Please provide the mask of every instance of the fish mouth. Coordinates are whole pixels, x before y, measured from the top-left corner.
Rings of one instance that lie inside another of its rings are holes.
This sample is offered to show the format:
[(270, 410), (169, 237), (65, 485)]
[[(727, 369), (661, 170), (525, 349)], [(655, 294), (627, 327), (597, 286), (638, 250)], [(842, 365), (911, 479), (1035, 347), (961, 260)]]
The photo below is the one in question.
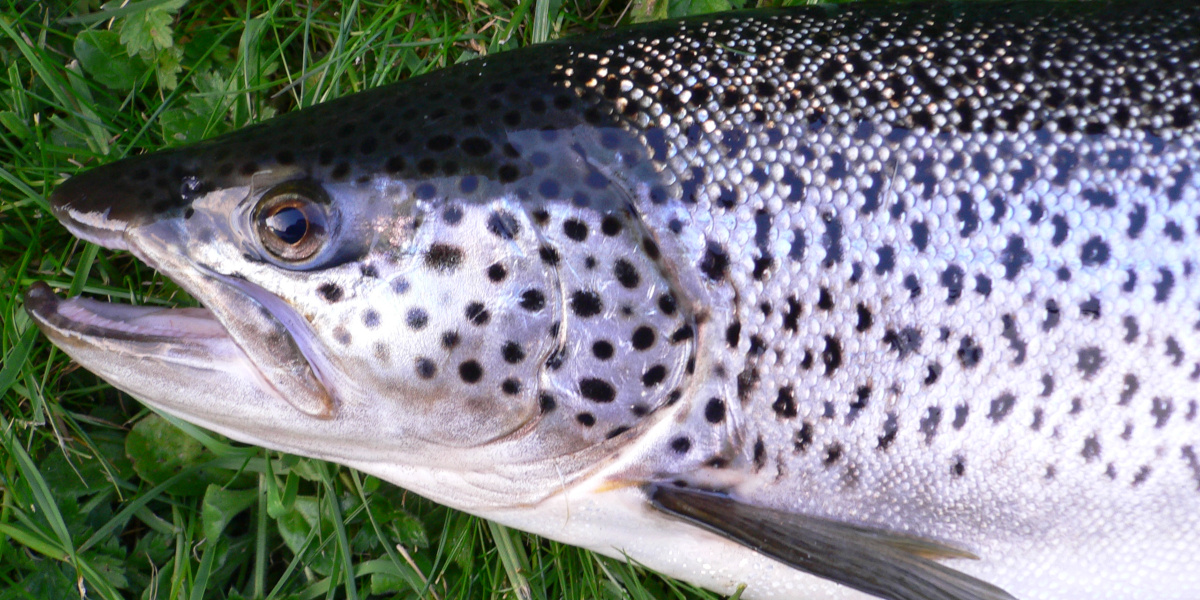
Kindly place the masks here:
[[(335, 417), (338, 408), (329, 384), (334, 368), (319, 350), (320, 343), (304, 321), (288, 304), (260, 287), (241, 278), (213, 273), (203, 269), (184, 270), (176, 280), (195, 297), (205, 299), (211, 308), (169, 308), (104, 302), (83, 297), (61, 298), (44, 282), (35, 282), (25, 293), (25, 310), (46, 335), (85, 367), (105, 377), (107, 369), (104, 356), (141, 362), (147, 368), (178, 367), (207, 372), (247, 373), (251, 386), (259, 388), (310, 417), (325, 420)], [(141, 398), (153, 405), (157, 397)]]
[(103, 302), (82, 297), (60, 298), (47, 283), (39, 281), (34, 283), (26, 292), (24, 305), (27, 312), (44, 331), (53, 333), (56, 339), (104, 340), (118, 340), (135, 344), (178, 344), (203, 343), (230, 338), (225, 328), (207, 308), (167, 308)]

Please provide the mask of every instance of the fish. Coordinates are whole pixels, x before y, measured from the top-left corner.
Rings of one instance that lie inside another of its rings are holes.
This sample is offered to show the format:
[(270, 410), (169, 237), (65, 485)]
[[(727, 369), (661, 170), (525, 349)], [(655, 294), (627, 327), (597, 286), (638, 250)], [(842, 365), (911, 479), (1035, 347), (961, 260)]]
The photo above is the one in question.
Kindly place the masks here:
[(748, 598), (1027, 599), (1193, 599), (1200, 596), (1200, 184), (1200, 7), (1193, 3), (999, 1), (985, 3), (849, 4), (726, 13), (633, 26), (493, 55), (295, 112), (204, 142), (105, 164), (61, 183), (48, 199), (56, 216), (75, 236), (109, 249), (128, 251), (190, 292), (205, 308), (137, 307), (55, 295), (45, 283), (28, 288), (24, 307), (46, 336), (80, 364), (152, 407), (243, 442), (348, 465), (446, 505), (539, 535), (633, 561), (703, 587)]

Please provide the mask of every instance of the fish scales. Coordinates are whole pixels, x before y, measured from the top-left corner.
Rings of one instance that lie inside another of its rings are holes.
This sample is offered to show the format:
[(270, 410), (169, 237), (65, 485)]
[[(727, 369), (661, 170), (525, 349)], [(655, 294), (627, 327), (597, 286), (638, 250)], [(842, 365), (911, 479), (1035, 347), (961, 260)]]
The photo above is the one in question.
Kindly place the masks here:
[[(133, 251), (177, 280), (215, 313), (243, 354), (279, 391), (307, 373), (292, 412), (281, 424), (262, 424), (283, 402), (223, 415), (174, 398), (180, 385), (103, 364), (64, 316), (63, 304), (35, 288), (27, 302), (35, 319), (78, 360), (146, 401), (240, 439), (351, 464), (443, 502), (562, 540), (622, 556), (722, 591), (748, 581), (747, 597), (844, 597), (850, 590), (891, 598), (1193, 598), (1200, 592), (1200, 341), (1198, 127), (1200, 12), (1193, 3), (1004, 3), (819, 6), (725, 14), (639, 26), (499, 55), (311, 108), (200, 145), (115, 163), (64, 183), (52, 199), (59, 216), (78, 236)], [(295, 223), (229, 226), (282, 188), (316, 202), (332, 225), (318, 253), (290, 262), (263, 250), (263, 237)], [(260, 323), (222, 305), (240, 299), (212, 279), (251, 298), (266, 315)], [(289, 363), (245, 332), (273, 333), (296, 348)], [(794, 572), (764, 554), (837, 583)], [(271, 396), (237, 387), (237, 397)]]

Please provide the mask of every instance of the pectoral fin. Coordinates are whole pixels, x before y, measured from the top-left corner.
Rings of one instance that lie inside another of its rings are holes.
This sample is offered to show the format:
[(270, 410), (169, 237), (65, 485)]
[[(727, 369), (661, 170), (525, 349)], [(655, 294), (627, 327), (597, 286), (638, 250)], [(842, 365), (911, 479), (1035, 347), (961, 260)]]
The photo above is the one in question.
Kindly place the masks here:
[(977, 558), (967, 552), (933, 541), (882, 530), (744, 504), (724, 495), (682, 488), (657, 487), (650, 489), (650, 497), (655, 507), (669, 514), (679, 517), (801, 570), (886, 599), (895, 600), (1015, 600), (1010, 594), (997, 587), (935, 562), (934, 558)]

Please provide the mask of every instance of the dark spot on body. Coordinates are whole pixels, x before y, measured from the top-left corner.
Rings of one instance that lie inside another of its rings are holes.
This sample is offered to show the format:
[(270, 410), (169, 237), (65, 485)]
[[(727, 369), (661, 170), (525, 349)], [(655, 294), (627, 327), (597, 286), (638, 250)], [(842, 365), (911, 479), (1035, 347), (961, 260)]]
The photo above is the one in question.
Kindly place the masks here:
[(616, 398), (616, 390), (612, 385), (603, 379), (595, 378), (585, 378), (580, 380), (579, 385), (580, 394), (585, 398), (594, 402), (601, 403), (610, 403)]
[(603, 306), (600, 296), (596, 292), (589, 290), (580, 290), (573, 293), (570, 300), (570, 306), (574, 314), (582, 318), (589, 318), (597, 315), (601, 313)]
[(1104, 362), (1104, 358), (1101, 349), (1097, 347), (1087, 347), (1078, 351), (1078, 361), (1076, 366), (1082, 373), (1084, 378), (1089, 380), (1097, 374)]
[(1097, 436), (1094, 434), (1085, 439), (1081, 455), (1085, 460), (1085, 461), (1090, 463), (1099, 458), (1101, 452), (1101, 448)]
[(699, 267), (702, 273), (712, 281), (720, 281), (724, 279), (729, 263), (729, 257), (724, 248), (714, 242), (710, 241), (707, 246), (705, 255), (699, 263)]
[(483, 376), (483, 368), (476, 360), (468, 360), (460, 364), (458, 369), (460, 378), (464, 383), (473, 384), (481, 380)]
[(931, 443), (933, 438), (936, 434), (942, 417), (942, 409), (936, 406), (932, 406), (927, 409), (926, 414), (919, 422), (919, 432), (925, 436), (925, 442), (927, 445)]
[(464, 254), (462, 250), (455, 246), (439, 243), (435, 243), (430, 246), (423, 256), (423, 261), (427, 267), (437, 272), (446, 273), (452, 272), (458, 268), (462, 263)]
[(333, 283), (323, 283), (317, 289), (318, 293), (329, 303), (336, 303), (342, 298), (343, 294), (341, 287)]
[(613, 273), (619, 283), (624, 287), (630, 289), (636, 288), (640, 282), (640, 276), (634, 266), (629, 261), (623, 259), (618, 259), (614, 262)]
[(415, 360), (414, 366), (416, 374), (421, 378), (427, 380), (432, 378), (436, 375), (437, 367), (433, 361), (424, 357), (420, 357)]
[(726, 406), (723, 400), (714, 397), (709, 399), (705, 407), (704, 414), (707, 421), (713, 424), (718, 424), (724, 420), (726, 413)]
[(965, 404), (960, 404), (955, 406), (955, 415), (951, 425), (957, 430), (965, 426), (969, 413), (969, 406)]
[(825, 347), (820, 355), (825, 366), (825, 375), (830, 376), (842, 365), (842, 347), (840, 342), (836, 337), (824, 335)]
[(1016, 398), (1014, 394), (1006, 392), (991, 401), (987, 418), (991, 419), (993, 423), (998, 424), (1004, 420), (1012, 411), (1016, 403)]
[(522, 292), (519, 304), (524, 310), (531, 312), (536, 312), (545, 307), (545, 296), (540, 290), (534, 289), (529, 289)]
[(504, 240), (512, 240), (520, 233), (520, 227), (519, 223), (515, 217), (506, 211), (494, 211), (488, 218), (486, 225), (488, 231)]

